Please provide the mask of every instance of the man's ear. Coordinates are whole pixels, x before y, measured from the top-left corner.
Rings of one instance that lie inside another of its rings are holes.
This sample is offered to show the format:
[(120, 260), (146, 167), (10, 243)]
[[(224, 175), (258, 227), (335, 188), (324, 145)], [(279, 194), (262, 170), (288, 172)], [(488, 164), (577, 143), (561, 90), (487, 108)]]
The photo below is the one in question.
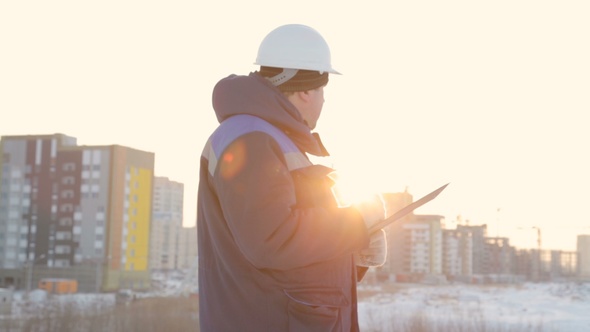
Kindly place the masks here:
[(310, 100), (311, 96), (309, 92), (310, 91), (299, 91), (295, 92), (298, 96), (300, 98), (304, 101), (307, 102)]

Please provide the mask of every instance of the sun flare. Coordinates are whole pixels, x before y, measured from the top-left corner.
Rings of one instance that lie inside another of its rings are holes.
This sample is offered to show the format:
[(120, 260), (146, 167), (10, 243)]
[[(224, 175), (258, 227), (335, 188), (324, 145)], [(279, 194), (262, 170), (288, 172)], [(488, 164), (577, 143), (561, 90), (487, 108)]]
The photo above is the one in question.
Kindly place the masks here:
[(348, 176), (340, 172), (333, 172), (328, 175), (335, 183), (332, 188), (332, 192), (340, 207), (346, 207), (368, 201), (373, 197), (379, 193), (375, 185), (366, 181), (366, 179), (362, 179), (359, 177), (354, 177)]

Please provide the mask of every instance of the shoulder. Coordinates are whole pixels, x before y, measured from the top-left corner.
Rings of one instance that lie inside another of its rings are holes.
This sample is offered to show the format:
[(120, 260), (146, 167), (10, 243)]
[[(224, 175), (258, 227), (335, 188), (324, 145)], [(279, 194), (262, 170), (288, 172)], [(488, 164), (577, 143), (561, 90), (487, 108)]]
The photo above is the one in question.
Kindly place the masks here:
[(223, 150), (232, 142), (239, 137), (251, 133), (264, 133), (272, 137), (279, 145), (283, 151), (287, 152), (298, 151), (298, 149), (288, 136), (279, 129), (261, 118), (255, 116), (243, 114), (234, 116), (222, 122), (221, 124), (213, 134), (210, 139), (212, 145), (216, 151)]
[(250, 150), (250, 153), (261, 153), (261, 146), (269, 146), (282, 156), (289, 170), (297, 169), (311, 165), (306, 155), (300, 151), (292, 140), (284, 133), (279, 129), (268, 122), (258, 117), (250, 115), (235, 115), (222, 122), (210, 137), (201, 156), (209, 161), (210, 172), (214, 170), (217, 162), (228, 148), (241, 150), (240, 146), (245, 144), (244, 149), (248, 146), (253, 145), (257, 147), (255, 150)]

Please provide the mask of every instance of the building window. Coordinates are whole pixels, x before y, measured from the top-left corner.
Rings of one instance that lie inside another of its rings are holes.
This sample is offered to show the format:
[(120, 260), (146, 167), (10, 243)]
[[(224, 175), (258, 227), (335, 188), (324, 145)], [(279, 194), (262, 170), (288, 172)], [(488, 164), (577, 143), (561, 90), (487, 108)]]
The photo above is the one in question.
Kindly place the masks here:
[(62, 166), (62, 170), (67, 172), (68, 171), (75, 171), (76, 169), (76, 164), (71, 162), (69, 163), (64, 163)]
[(55, 266), (58, 267), (68, 267), (70, 266), (70, 262), (67, 260), (60, 259), (56, 259), (55, 262)]
[(55, 247), (55, 253), (58, 254), (69, 254), (71, 249), (70, 246), (60, 245)]
[(72, 204), (64, 204), (60, 206), (60, 211), (66, 213), (75, 211)]
[(62, 226), (72, 226), (73, 223), (72, 218), (68, 217), (64, 217), (66, 218), (61, 218), (59, 221), (59, 225)]
[(75, 183), (75, 178), (72, 176), (67, 176), (62, 178), (62, 184), (67, 185), (74, 185)]
[(69, 232), (56, 232), (56, 240), (70, 240), (72, 238), (72, 234)]

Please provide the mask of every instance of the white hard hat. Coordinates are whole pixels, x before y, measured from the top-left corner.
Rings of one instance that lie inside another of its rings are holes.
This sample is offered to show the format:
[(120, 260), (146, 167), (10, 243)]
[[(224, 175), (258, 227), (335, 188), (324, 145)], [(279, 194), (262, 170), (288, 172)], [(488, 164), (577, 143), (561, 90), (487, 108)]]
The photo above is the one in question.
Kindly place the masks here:
[(298, 24), (290, 24), (278, 27), (269, 33), (260, 44), (255, 64), (262, 66), (281, 68), (309, 70), (339, 74), (331, 65), (331, 55), (329, 47), (325, 40), (317, 31), (310, 27)]

